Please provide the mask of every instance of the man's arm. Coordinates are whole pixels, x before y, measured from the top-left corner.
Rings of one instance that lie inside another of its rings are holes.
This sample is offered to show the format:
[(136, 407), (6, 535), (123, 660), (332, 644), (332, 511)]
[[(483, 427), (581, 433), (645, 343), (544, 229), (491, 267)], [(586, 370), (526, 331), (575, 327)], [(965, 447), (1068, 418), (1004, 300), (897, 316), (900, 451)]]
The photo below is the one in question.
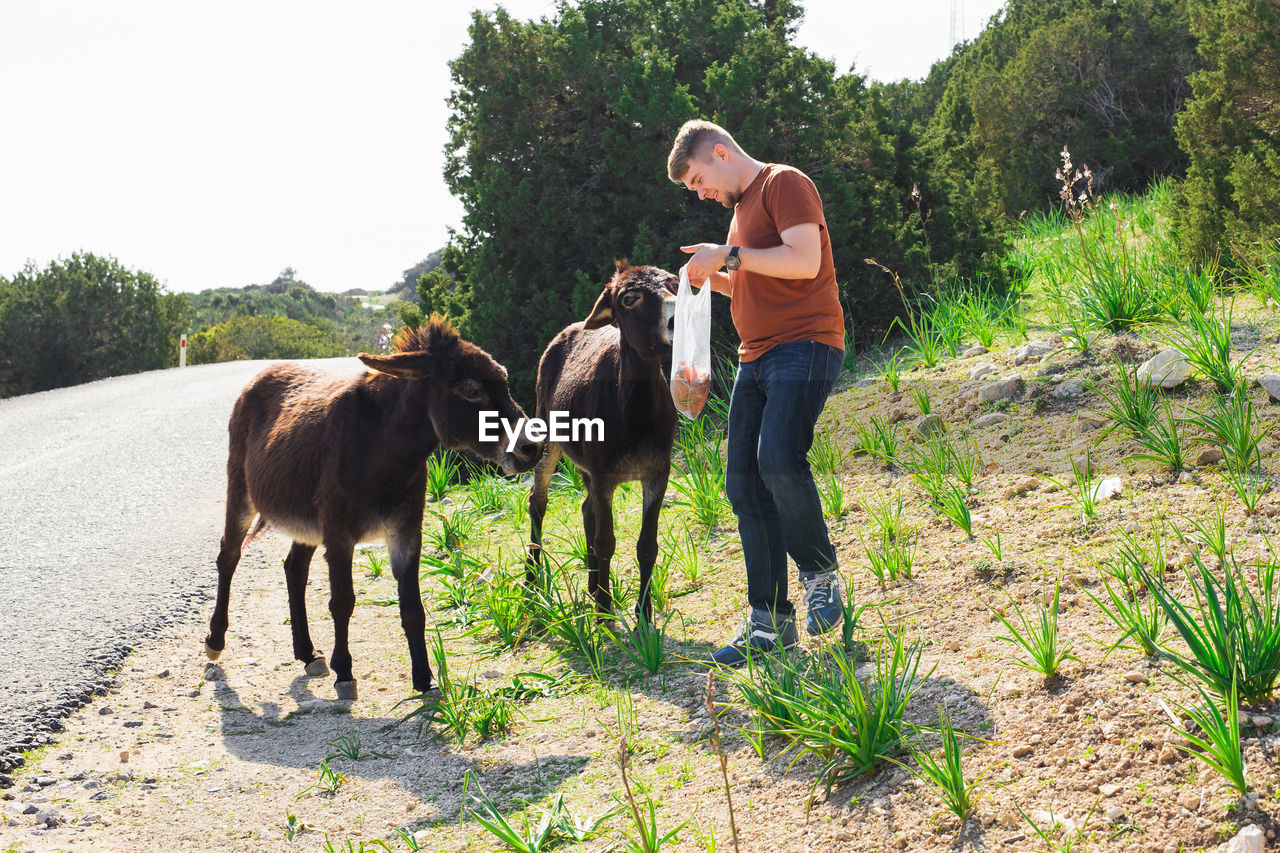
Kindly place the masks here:
[[(821, 242), (819, 226), (815, 223), (803, 223), (789, 228), (781, 233), (782, 245), (766, 249), (740, 248), (738, 255), (742, 269), (780, 279), (812, 279), (817, 275), (821, 262)], [(731, 246), (707, 243), (680, 247), (683, 252), (694, 254), (688, 263), (690, 282), (708, 277), (723, 267)]]

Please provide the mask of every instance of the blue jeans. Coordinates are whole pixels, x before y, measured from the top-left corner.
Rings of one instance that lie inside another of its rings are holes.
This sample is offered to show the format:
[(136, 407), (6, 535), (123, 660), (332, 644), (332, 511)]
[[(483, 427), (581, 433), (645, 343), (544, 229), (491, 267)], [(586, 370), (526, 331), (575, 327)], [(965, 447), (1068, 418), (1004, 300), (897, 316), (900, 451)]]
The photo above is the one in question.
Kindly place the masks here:
[(811, 340), (779, 344), (754, 361), (739, 364), (730, 404), (727, 453), (726, 492), (737, 517), (748, 583), (748, 598), (756, 618), (784, 620), (794, 612), (787, 594), (789, 554), (795, 561), (801, 578), (833, 570), (838, 562), (823, 518), (820, 500), (807, 459), (815, 425), (841, 368), (843, 351)]

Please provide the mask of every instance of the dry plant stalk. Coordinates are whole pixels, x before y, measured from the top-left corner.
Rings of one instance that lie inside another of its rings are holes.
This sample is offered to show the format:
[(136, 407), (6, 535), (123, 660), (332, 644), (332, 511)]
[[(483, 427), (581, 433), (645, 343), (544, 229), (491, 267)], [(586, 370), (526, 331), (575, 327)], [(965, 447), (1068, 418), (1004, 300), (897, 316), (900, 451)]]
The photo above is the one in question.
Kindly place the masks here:
[(735, 819), (729, 782), (727, 774), (727, 757), (722, 748), (718, 717), (714, 709), (713, 698), (714, 672), (708, 670), (706, 690), (706, 706), (713, 725), (713, 743), (720, 765), (727, 799), (731, 832), (735, 853), (739, 853), (738, 842)]

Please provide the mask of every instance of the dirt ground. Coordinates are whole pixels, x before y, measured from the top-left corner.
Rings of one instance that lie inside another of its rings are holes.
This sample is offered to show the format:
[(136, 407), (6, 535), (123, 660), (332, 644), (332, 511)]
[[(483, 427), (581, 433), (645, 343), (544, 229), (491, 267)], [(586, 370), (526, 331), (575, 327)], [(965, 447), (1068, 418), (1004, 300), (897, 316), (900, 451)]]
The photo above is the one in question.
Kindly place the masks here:
[[(1219, 786), (1222, 779), (1179, 751), (1168, 708), (1190, 696), (1137, 651), (1106, 651), (1119, 634), (1082, 590), (1099, 591), (1098, 568), (1123, 532), (1145, 530), (1156, 518), (1202, 517), (1215, 497), (1225, 504), (1232, 538), (1241, 554), (1260, 553), (1276, 532), (1277, 496), (1269, 495), (1259, 513), (1248, 518), (1209, 464), (1174, 480), (1121, 458), (1135, 449), (1115, 434), (1098, 443), (1099, 398), (1088, 391), (1058, 395), (1063, 380), (1103, 380), (1112, 358), (1133, 366), (1155, 350), (1135, 341), (1103, 337), (1086, 358), (1064, 350), (1015, 366), (1013, 346), (906, 375), (896, 395), (882, 384), (848, 388), (833, 397), (823, 421), (848, 444), (851, 423), (877, 413), (911, 431), (920, 415), (907, 387), (925, 388), (953, 434), (973, 436), (987, 463), (971, 504), (977, 537), (971, 540), (922, 504), (905, 474), (858, 455), (845, 465), (847, 515), (832, 523), (832, 536), (862, 601), (895, 600), (879, 609), (885, 620), (926, 643), (922, 671), (933, 670), (910, 705), (909, 719), (931, 725), (945, 704), (957, 726), (985, 740), (966, 746), (965, 771), (985, 781), (978, 814), (960, 826), (910, 773), (891, 764), (809, 801), (818, 765), (811, 759), (763, 761), (732, 728), (747, 721), (730, 688), (716, 684), (740, 849), (753, 851), (1046, 850), (1019, 809), (1042, 825), (1066, 823), (1053, 843), (1094, 851), (1214, 850), (1251, 824), (1276, 837), (1280, 750), (1272, 706), (1248, 709), (1241, 723), (1253, 795), (1243, 801)], [(657, 676), (630, 675), (523, 704), (509, 735), (460, 747), (400, 719), (409, 709), (408, 659), (395, 607), (377, 605), (395, 591), (392, 579), (360, 577), (351, 637), (361, 698), (351, 703), (334, 701), (333, 677), (308, 678), (292, 658), (281, 560), (288, 543), (269, 533), (249, 549), (234, 585), (228, 648), (216, 665), (206, 662), (201, 645), (211, 605), (126, 661), (112, 690), (67, 719), (60, 742), (30, 755), (5, 797), (0, 843), (8, 850), (278, 850), (353, 849), (381, 838), (391, 850), (501, 850), (468, 812), (460, 819), (464, 782), (510, 812), (528, 797), (534, 818), (558, 791), (572, 813), (582, 819), (611, 809), (623, 788), (618, 764), (619, 692), (630, 697), (635, 713), (629, 780), (655, 802), (663, 831), (689, 819), (672, 850), (732, 849), (726, 797), (705, 704), (706, 670), (678, 662)], [(682, 616), (671, 623), (673, 651), (694, 658), (726, 640), (741, 614), (746, 590), (732, 536), (720, 541), (709, 581), (672, 600)], [(1052, 682), (1009, 663), (1013, 648), (993, 638), (1005, 632), (984, 603), (1035, 602), (1058, 575), (1063, 578), (1060, 625), (1076, 656)], [(922, 528), (914, 577), (881, 589), (867, 570), (860, 537), (871, 525), (862, 501), (898, 488), (908, 500), (908, 517)], [(519, 672), (574, 670), (542, 640), (496, 656), (446, 623), (451, 670), (473, 674), (481, 686), (509, 684)], [(1100, 476), (1121, 476), (1125, 488), (1086, 526), (1066, 495), (1035, 474), (1067, 471), (1066, 459), (1088, 449)], [(1024, 381), (1014, 399), (993, 406), (964, 401), (968, 369), (983, 360)], [(318, 559), (307, 598), (317, 647), (331, 649), (323, 565)], [(627, 818), (618, 813), (599, 836), (565, 849), (611, 850), (628, 831)], [(1244, 370), (1251, 375), (1275, 368), (1276, 341), (1264, 334)], [(636, 518), (631, 506), (629, 532), (620, 536), (616, 572), (635, 574), (629, 556)], [(314, 788), (323, 759), (346, 778), (334, 793)], [(1174, 395), (1194, 404), (1210, 387), (1194, 379)], [(1170, 536), (1170, 561), (1176, 568), (1190, 560), (1187, 547)], [(1254, 385), (1251, 396), (1265, 420), (1276, 420), (1265, 393)], [(982, 540), (998, 532), (1005, 554), (998, 562)], [(359, 744), (359, 760), (339, 755), (343, 740)], [(1010, 418), (981, 428), (974, 421), (993, 412)], [(678, 511), (666, 510), (663, 524), (684, 524)], [(872, 636), (880, 617), (864, 616), (865, 634)]]

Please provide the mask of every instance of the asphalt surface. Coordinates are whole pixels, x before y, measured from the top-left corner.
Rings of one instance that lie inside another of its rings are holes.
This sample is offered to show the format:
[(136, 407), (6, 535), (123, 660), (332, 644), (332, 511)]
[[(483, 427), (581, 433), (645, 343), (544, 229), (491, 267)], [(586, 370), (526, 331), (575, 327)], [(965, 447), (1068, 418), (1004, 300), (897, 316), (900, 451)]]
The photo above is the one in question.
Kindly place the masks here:
[[(0, 662), (5, 686), (0, 691), (0, 772), (18, 764), (20, 750), (50, 742), (61, 728), (59, 719), (110, 685), (111, 672), (140, 642), (155, 642), (174, 621), (210, 608), (224, 503), (228, 416), (241, 389), (268, 362), (235, 362), (150, 372), (0, 401)], [(354, 358), (309, 362), (332, 373), (351, 374), (362, 368)]]

